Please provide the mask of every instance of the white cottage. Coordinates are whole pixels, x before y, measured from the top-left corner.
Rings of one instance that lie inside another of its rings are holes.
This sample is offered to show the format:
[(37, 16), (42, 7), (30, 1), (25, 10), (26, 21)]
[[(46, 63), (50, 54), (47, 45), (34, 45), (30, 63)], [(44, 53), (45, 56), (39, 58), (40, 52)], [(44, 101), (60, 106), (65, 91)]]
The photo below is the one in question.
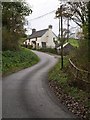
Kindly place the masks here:
[(29, 37), (27, 41), (26, 39), (26, 43), (25, 41), (24, 44), (31, 45), (32, 45), (34, 49), (35, 47), (38, 48), (55, 48), (55, 44), (54, 41), (57, 40), (57, 36), (53, 33), (52, 29), (52, 25), (49, 25), (48, 29), (44, 29), (42, 30), (36, 31), (36, 29), (32, 29), (32, 33)]

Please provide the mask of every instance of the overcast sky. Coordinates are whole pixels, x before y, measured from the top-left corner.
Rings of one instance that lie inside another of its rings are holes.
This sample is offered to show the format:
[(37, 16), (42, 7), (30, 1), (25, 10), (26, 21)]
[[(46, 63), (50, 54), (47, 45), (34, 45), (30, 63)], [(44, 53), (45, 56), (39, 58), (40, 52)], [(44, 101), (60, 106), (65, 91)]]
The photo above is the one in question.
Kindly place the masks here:
[[(59, 0), (26, 0), (26, 1), (33, 11), (31, 15), (27, 17), (26, 18), (28, 22), (27, 28), (28, 32), (28, 34), (31, 34), (31, 29), (35, 28), (36, 30), (40, 30), (48, 28), (48, 25), (52, 25), (53, 27), (53, 31), (57, 36), (58, 34), (58, 28), (59, 30), (58, 26), (60, 25), (58, 25), (59, 23), (58, 19), (55, 19), (55, 9), (56, 11), (59, 6)], [(73, 24), (73, 22), (70, 23), (71, 27), (71, 28), (77, 25)], [(65, 20), (64, 22), (64, 26), (65, 28), (67, 23)], [(46, 14), (48, 15), (45, 15)], [(44, 15), (46, 16), (43, 16)]]

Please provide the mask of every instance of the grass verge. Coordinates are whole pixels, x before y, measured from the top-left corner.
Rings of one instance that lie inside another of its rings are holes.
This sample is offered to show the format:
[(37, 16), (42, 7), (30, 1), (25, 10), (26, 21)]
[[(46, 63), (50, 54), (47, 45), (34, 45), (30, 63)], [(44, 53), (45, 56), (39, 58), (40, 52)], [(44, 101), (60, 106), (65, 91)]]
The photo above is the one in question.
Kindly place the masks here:
[(75, 47), (79, 47), (79, 41), (73, 38), (70, 38), (72, 39), (68, 39), (70, 40), (68, 41), (71, 45)]
[(25, 68), (30, 67), (38, 62), (39, 62), (39, 58), (36, 56), (38, 55), (36, 55), (31, 51), (30, 50), (25, 48), (21, 48), (21, 50), (19, 51), (8, 51), (10, 50), (2, 52), (2, 72), (3, 76), (7, 75), (14, 72), (18, 71)]
[[(66, 101), (67, 103), (66, 104), (72, 107), (73, 108), (69, 108), (73, 110), (70, 111), (76, 111), (76, 114), (78, 114), (77, 110), (78, 111), (79, 109), (79, 114), (81, 114), (81, 116), (86, 117), (85, 114), (89, 114), (88, 113), (88, 108), (90, 111), (90, 101), (88, 100), (89, 96), (89, 93), (88, 93), (84, 91), (79, 89), (80, 88), (74, 87), (69, 86), (68, 82), (69, 78), (68, 73), (67, 74), (68, 69), (67, 67), (69, 62), (68, 61), (68, 57), (65, 57), (64, 60), (64, 68), (62, 71), (60, 68), (61, 64), (60, 66), (60, 59), (59, 61), (56, 65), (49, 73), (49, 82), (54, 83), (56, 83), (50, 87), (54, 86), (55, 87), (54, 91), (55, 89), (56, 93), (57, 94), (62, 91), (61, 90), (62, 88), (63, 92), (62, 94), (63, 95), (59, 95), (60, 99), (63, 98), (65, 103)], [(80, 102), (81, 106), (83, 106), (84, 104), (85, 107), (81, 107), (81, 109), (79, 104), (78, 104), (76, 109), (76, 106), (74, 104), (78, 103), (77, 102), (73, 102), (73, 100), (71, 103), (70, 98), (71, 97), (73, 98), (77, 101)], [(67, 101), (68, 97), (64, 98), (66, 97), (62, 97), (65, 96), (66, 95), (67, 94), (67, 96), (71, 96), (69, 97), (69, 102), (67, 102)], [(87, 109), (87, 111), (84, 111), (85, 108)], [(82, 111), (86, 112), (87, 113), (82, 113)], [(58, 86), (60, 87), (57, 87)], [(57, 89), (59, 90), (56, 90)], [(63, 94), (66, 94), (64, 95)], [(73, 105), (70, 105), (71, 104)]]

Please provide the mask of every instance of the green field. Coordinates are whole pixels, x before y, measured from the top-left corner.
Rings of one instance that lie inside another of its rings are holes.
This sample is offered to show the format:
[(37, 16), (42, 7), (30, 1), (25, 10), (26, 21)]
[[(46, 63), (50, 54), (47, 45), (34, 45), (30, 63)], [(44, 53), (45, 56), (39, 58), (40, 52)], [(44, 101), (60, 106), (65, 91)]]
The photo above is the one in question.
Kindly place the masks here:
[(35, 64), (39, 61), (39, 58), (31, 51), (25, 48), (20, 49), (22, 50), (16, 51), (11, 51), (7, 50), (9, 51), (4, 51), (2, 54), (2, 71), (3, 75), (5, 75), (9, 74), (13, 72), (15, 72), (22, 69), (29, 67)]
[(75, 38), (70, 38), (68, 42), (73, 46), (75, 47), (79, 47), (79, 45), (78, 40), (74, 39)]

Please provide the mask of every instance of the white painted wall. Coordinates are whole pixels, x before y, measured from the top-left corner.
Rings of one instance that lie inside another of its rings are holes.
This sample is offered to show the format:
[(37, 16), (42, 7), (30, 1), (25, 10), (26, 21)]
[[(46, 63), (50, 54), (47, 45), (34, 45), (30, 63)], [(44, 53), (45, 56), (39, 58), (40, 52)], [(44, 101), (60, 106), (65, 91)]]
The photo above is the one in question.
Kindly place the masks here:
[(53, 42), (53, 38), (58, 39), (56, 37), (52, 31), (52, 29), (48, 29), (50, 30), (46, 32), (48, 32), (48, 36), (47, 47), (55, 48), (55, 43)]
[(29, 39), (28, 39), (23, 43), (26, 44), (28, 44), (26, 45), (30, 44)]
[(52, 31), (53, 30), (49, 28), (49, 29), (41, 38), (41, 42), (46, 42), (46, 46), (48, 47), (55, 48), (55, 43), (53, 42), (53, 38), (57, 39), (55, 35)]
[(39, 47), (42, 47), (41, 42), (41, 37), (37, 38), (36, 44), (37, 43), (39, 43)]

